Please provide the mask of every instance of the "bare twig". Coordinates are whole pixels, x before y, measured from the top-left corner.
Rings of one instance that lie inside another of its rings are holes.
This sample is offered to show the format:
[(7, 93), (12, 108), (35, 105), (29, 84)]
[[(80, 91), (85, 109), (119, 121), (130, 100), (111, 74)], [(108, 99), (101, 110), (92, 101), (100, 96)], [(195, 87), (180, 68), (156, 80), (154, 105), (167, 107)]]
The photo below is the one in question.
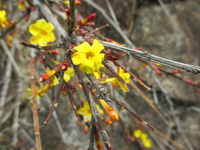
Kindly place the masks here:
[(190, 72), (196, 74), (200, 74), (200, 67), (198, 66), (187, 64), (175, 61), (168, 59), (153, 55), (145, 51), (137, 51), (139, 50), (129, 48), (112, 43), (106, 42), (102, 42), (102, 43), (105, 47), (114, 49), (118, 51), (126, 53), (130, 53), (134, 56), (150, 61), (159, 63), (163, 65), (175, 68), (182, 69), (182, 70)]
[(32, 103), (33, 119), (34, 124), (35, 136), (37, 150), (42, 150), (40, 136), (39, 123), (38, 114), (37, 107), (36, 92), (35, 74), (36, 64), (36, 58), (35, 51), (33, 48), (31, 52), (32, 57), (31, 68), (31, 85), (32, 99)]
[(112, 18), (113, 20), (117, 25), (118, 27), (119, 25), (119, 21), (118, 23), (117, 18), (113, 9), (111, 5), (109, 0), (105, 0), (109, 10)]
[(5, 40), (0, 40), (0, 42), (2, 46), (4, 51), (9, 58), (17, 74), (21, 79), (23, 76), (18, 66), (17, 65), (17, 64), (13, 57), (6, 44), (4, 41)]
[(73, 30), (75, 23), (75, 0), (70, 0), (70, 18), (69, 22), (70, 20), (69, 25), (69, 35), (72, 35)]
[[(2, 88), (0, 102), (0, 121), (2, 125), (2, 119), (3, 107), (5, 103), (6, 97), (8, 91), (10, 80), (10, 78), (12, 70), (12, 62), (10, 58), (9, 57), (6, 67), (5, 76), (3, 77), (5, 77), (4, 81), (5, 81), (3, 86)], [(16, 49), (12, 48), (11, 51), (11, 56), (14, 54), (14, 50)], [(7, 46), (3, 48), (6, 48), (8, 51), (7, 47)], [(1, 40), (1, 42), (5, 42), (3, 41)]]

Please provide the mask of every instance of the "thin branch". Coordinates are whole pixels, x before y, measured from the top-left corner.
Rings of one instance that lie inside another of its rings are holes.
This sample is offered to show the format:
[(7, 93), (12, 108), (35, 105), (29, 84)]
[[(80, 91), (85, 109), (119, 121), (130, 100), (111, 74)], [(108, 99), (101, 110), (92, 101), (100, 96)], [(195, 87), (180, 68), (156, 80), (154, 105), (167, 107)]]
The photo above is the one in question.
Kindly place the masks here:
[(114, 11), (111, 5), (109, 0), (105, 0), (111, 15), (111, 16), (113, 20), (117, 25), (118, 27), (119, 25), (119, 23), (116, 16)]
[[(12, 62), (10, 58), (9, 58), (7, 62), (7, 64), (5, 68), (6, 68), (5, 73), (4, 80), (4, 84), (1, 91), (0, 104), (0, 124), (2, 124), (2, 117), (3, 111), (3, 107), (5, 103), (8, 90), (10, 82), (10, 80), (12, 69)], [(14, 48), (12, 48), (11, 51), (11, 57), (14, 53)], [(6, 47), (5, 47), (6, 49), (8, 48)]]
[(145, 51), (137, 51), (139, 50), (129, 48), (112, 43), (106, 42), (102, 42), (102, 43), (105, 47), (114, 49), (121, 52), (133, 54), (131, 55), (150, 61), (159, 63), (163, 65), (171, 67), (180, 69), (186, 71), (196, 74), (200, 74), (200, 67), (198, 66), (187, 64), (175, 61), (168, 59), (153, 55)]
[(69, 35), (72, 35), (73, 30), (75, 23), (75, 0), (70, 0), (70, 18), (69, 22), (70, 20), (69, 27)]
[(5, 40), (0, 40), (0, 42), (2, 46), (4, 51), (9, 58), (12, 63), (13, 66), (15, 70), (17, 75), (21, 78), (23, 77), (23, 76), (18, 66), (17, 65), (17, 64), (11, 53), (8, 48), (5, 42), (3, 41)]
[(40, 46), (28, 43), (29, 42), (22, 41), (19, 43), (27, 47), (34, 48), (40, 50), (53, 50), (57, 48), (62, 48), (60, 47), (64, 44), (63, 43), (55, 44), (48, 46)]
[(91, 115), (90, 129), (90, 139), (89, 150), (93, 150), (94, 142), (94, 128), (95, 128), (94, 124), (94, 120), (92, 116)]
[(31, 63), (31, 85), (32, 99), (32, 103), (33, 119), (35, 133), (35, 137), (37, 150), (42, 150), (40, 136), (39, 123), (38, 114), (37, 107), (36, 92), (36, 83), (35, 79), (36, 60), (35, 50), (33, 49), (32, 48), (31, 54), (32, 58)]

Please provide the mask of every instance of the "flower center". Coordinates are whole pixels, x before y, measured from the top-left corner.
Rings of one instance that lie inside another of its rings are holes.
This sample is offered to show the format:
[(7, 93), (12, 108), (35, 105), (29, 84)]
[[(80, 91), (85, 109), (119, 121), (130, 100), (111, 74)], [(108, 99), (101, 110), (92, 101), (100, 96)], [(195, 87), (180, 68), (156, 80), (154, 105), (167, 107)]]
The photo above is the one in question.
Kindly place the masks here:
[(45, 36), (49, 34), (44, 30), (41, 30), (41, 34)]
[(86, 53), (86, 57), (87, 59), (91, 59), (94, 55), (95, 54), (91, 52), (87, 52), (89, 53)]

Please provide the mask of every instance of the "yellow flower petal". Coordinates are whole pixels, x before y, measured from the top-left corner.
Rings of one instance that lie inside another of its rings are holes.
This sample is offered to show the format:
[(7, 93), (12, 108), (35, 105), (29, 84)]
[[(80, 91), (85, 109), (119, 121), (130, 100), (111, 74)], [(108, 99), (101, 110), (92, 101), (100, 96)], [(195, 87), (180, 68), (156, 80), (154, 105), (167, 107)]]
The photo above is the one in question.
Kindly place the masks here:
[(100, 75), (97, 71), (94, 71), (93, 73), (96, 78), (99, 79), (100, 79), (101, 76)]
[(47, 22), (43, 19), (39, 19), (41, 20), (37, 20), (36, 23), (37, 27), (41, 29), (45, 30), (47, 26)]
[(72, 60), (74, 64), (74, 65), (78, 65), (82, 63), (83, 61), (87, 60), (86, 55), (84, 53), (80, 52), (75, 52), (72, 56)]
[(54, 76), (53, 81), (53, 85), (55, 86), (59, 84), (59, 82), (57, 78), (57, 77)]
[(74, 69), (70, 68), (69, 68), (63, 73), (70, 75), (68, 76), (73, 77), (74, 75)]
[(104, 81), (105, 83), (110, 82), (112, 82), (116, 79), (114, 78), (108, 78)]
[(32, 36), (30, 40), (30, 43), (35, 44), (39, 42), (40, 38), (39, 36)]
[(41, 32), (40, 31), (36, 24), (31, 24), (29, 27), (29, 32), (33, 35), (37, 35)]
[(55, 37), (53, 33), (52, 32), (48, 34), (46, 40), (49, 42), (54, 42), (55, 41)]
[(147, 139), (148, 135), (146, 133), (142, 133), (141, 136), (142, 141), (143, 140)]
[(46, 27), (47, 31), (48, 32), (52, 32), (54, 30), (54, 26), (49, 22), (48, 22)]
[(104, 54), (96, 54), (98, 55), (94, 55), (91, 60), (94, 61), (94, 62), (95, 67), (98, 71), (100, 67), (102, 62), (104, 59)]
[(89, 74), (95, 71), (94, 62), (88, 59), (89, 60), (86, 60), (82, 63), (80, 64), (79, 69), (82, 71), (87, 73), (88, 74)]
[(6, 16), (6, 11), (4, 10), (0, 10), (0, 18)]
[(89, 43), (87, 42), (83, 42), (83, 43), (79, 45), (74, 47), (74, 48), (76, 51), (86, 53), (90, 51), (91, 49), (91, 47)]
[(141, 138), (140, 137), (142, 133), (142, 131), (138, 129), (134, 131), (133, 136), (137, 138)]
[(68, 74), (64, 74), (64, 79), (67, 83), (70, 79), (70, 76)]
[(149, 139), (145, 139), (144, 141), (143, 139), (143, 143), (146, 148), (151, 148), (151, 141)]
[(94, 39), (93, 44), (91, 49), (94, 51), (96, 52), (94, 53), (100, 53), (104, 48), (104, 47), (98, 40)]
[(128, 92), (128, 90), (127, 86), (122, 83), (119, 82), (120, 87), (123, 91)]

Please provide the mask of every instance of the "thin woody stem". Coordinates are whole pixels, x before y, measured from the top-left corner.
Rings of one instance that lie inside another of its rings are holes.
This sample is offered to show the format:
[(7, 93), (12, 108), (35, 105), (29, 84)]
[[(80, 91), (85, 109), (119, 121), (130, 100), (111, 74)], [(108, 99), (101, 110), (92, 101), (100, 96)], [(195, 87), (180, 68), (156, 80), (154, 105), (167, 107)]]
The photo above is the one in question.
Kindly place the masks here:
[(37, 107), (36, 92), (36, 82), (35, 78), (36, 72), (35, 73), (36, 69), (36, 59), (35, 52), (33, 49), (31, 53), (32, 54), (31, 67), (31, 85), (32, 101), (32, 106), (33, 116), (33, 120), (35, 132), (35, 137), (37, 150), (42, 150), (40, 136), (39, 123), (38, 114)]
[(94, 120), (92, 116), (91, 115), (90, 129), (90, 139), (89, 150), (93, 150), (94, 142), (94, 126), (95, 128), (94, 124)]
[(22, 41), (19, 43), (27, 47), (34, 48), (40, 50), (53, 50), (57, 48), (62, 48), (60, 47), (64, 44), (63, 43), (55, 44), (56, 45), (44, 46), (40, 46), (28, 43), (24, 41)]
[(76, 105), (74, 103), (74, 99), (70, 90), (69, 91), (69, 86), (66, 81), (65, 83), (67, 91), (67, 94), (69, 98), (69, 100), (71, 104), (75, 114), (78, 119), (79, 116), (77, 112)]
[(75, 0), (70, 0), (70, 20), (69, 31), (69, 35), (71, 35), (72, 34), (75, 23)]
[(147, 60), (152, 62), (156, 62), (161, 64), (167, 66), (184, 70), (185, 71), (191, 72), (195, 74), (200, 74), (200, 67), (198, 66), (187, 64), (175, 61), (168, 59), (153, 55), (145, 51), (139, 51), (135, 49), (129, 48), (112, 43), (106, 42), (102, 42), (103, 45), (108, 48), (112, 48), (113, 49), (121, 52), (133, 54), (131, 55)]

